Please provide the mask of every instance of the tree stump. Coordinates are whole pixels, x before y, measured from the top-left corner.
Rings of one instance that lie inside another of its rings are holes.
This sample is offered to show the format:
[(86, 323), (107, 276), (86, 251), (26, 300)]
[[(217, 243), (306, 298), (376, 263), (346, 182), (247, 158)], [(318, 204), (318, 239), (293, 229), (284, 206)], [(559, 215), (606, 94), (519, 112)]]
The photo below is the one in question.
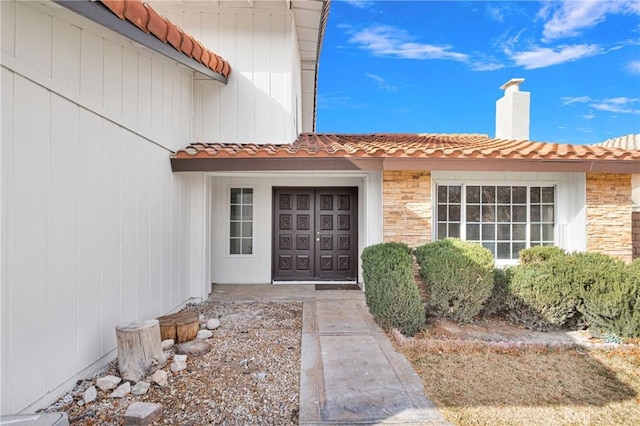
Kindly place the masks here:
[(180, 312), (157, 318), (159, 322), (160, 328), (161, 340), (172, 339), (177, 343), (181, 343), (195, 339), (199, 329), (199, 315), (195, 312)]
[(123, 379), (137, 382), (141, 380), (145, 377), (166, 365), (166, 359), (161, 347), (159, 324), (158, 320), (149, 320), (145, 321), (135, 321), (121, 324), (116, 326), (117, 347), (118, 359), (118, 368)]

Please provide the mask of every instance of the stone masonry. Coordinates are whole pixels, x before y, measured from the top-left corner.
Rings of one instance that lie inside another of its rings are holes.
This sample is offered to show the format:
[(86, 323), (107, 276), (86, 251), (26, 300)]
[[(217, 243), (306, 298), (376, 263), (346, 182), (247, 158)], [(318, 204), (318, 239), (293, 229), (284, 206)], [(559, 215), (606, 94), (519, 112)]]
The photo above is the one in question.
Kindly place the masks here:
[(383, 234), (384, 242), (404, 242), (413, 248), (431, 241), (431, 221), (432, 217), (431, 194), (431, 174), (427, 171), (384, 171), (383, 180)]
[(632, 234), (633, 242), (632, 240), (633, 253), (632, 255), (633, 259), (640, 258), (640, 211), (636, 211), (632, 213), (632, 224), (633, 222), (632, 230)]
[(587, 251), (604, 253), (629, 262), (632, 258), (632, 213), (631, 190), (631, 174), (600, 173), (586, 173), (587, 228)]

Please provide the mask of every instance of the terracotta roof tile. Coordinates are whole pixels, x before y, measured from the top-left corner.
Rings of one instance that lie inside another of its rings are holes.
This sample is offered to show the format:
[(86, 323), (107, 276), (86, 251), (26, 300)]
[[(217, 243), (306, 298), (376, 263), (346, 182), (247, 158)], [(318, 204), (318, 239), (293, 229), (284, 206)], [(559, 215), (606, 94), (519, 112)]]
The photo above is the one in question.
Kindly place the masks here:
[(278, 144), (194, 143), (172, 156), (177, 159), (201, 158), (294, 158), (315, 157), (374, 158), (424, 158), (463, 159), (494, 159), (571, 161), (576, 160), (591, 161), (614, 160), (638, 162), (640, 168), (640, 151), (627, 150), (590, 145), (578, 145), (495, 139), (479, 134), (375, 134), (353, 135), (327, 134), (302, 134), (293, 144)]
[(127, 20), (128, 20), (134, 24), (139, 28), (145, 32), (149, 32), (147, 25), (149, 18), (147, 9), (144, 4), (140, 1), (125, 1), (125, 7), (124, 14)]
[(122, 20), (128, 20), (146, 33), (150, 33), (163, 42), (169, 43), (177, 50), (194, 59), (213, 71), (227, 78), (232, 68), (229, 63), (209, 50), (201, 43), (167, 19), (162, 17), (150, 6), (139, 0), (98, 0)]
[(102, 0), (102, 3), (121, 19), (125, 20), (124, 10), (125, 8), (125, 2), (121, 0)]
[(620, 148), (630, 150), (640, 150), (640, 134), (631, 134), (615, 138), (609, 139), (601, 143), (596, 144), (596, 145), (609, 148)]
[(183, 33), (181, 48), (182, 52), (188, 56), (193, 58), (193, 52), (194, 44), (193, 37), (186, 33)]
[(150, 7), (147, 7), (148, 13), (149, 13), (148, 30), (159, 39), (165, 43), (167, 42), (168, 25), (164, 18), (159, 15), (155, 10)]

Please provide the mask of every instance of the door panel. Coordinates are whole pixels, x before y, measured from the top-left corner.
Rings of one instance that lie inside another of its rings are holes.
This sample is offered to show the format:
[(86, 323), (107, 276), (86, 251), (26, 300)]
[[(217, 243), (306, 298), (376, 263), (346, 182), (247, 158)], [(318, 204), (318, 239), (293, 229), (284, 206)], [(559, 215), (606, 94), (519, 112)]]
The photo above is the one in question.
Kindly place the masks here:
[(274, 199), (273, 274), (274, 280), (310, 280), (357, 279), (357, 188), (327, 188), (319, 189), (297, 188), (276, 188), (274, 192)]

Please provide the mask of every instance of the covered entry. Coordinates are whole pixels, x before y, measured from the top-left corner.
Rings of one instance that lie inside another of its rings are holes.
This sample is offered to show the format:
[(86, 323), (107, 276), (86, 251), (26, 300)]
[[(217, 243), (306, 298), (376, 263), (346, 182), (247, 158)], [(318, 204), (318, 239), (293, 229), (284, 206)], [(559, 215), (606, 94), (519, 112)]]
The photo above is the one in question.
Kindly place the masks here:
[(290, 188), (278, 187), (273, 189), (273, 258), (272, 273), (273, 281), (308, 281), (357, 280), (358, 262), (357, 208), (358, 188), (354, 187), (338, 188)]

